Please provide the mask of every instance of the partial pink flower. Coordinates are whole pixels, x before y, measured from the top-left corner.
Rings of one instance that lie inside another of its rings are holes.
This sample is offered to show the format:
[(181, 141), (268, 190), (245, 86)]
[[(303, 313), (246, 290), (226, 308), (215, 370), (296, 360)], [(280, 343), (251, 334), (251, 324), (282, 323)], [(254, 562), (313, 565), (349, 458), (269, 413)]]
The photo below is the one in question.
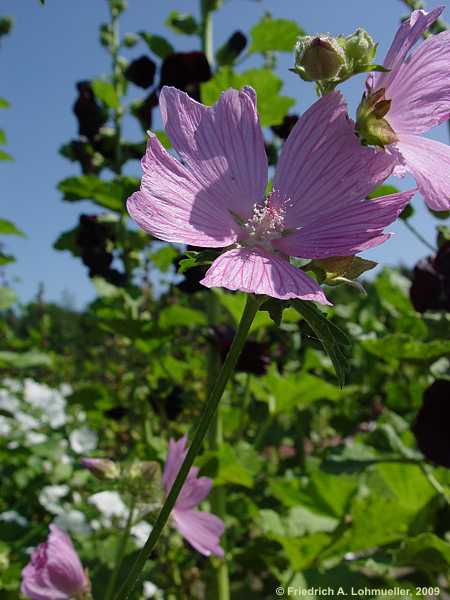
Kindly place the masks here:
[(395, 161), (386, 153), (361, 146), (348, 119), (344, 101), (338, 92), (331, 93), (318, 100), (297, 122), (283, 148), (273, 182), (273, 192), (266, 196), (268, 169), (263, 136), (256, 109), (256, 94), (252, 88), (225, 91), (213, 107), (206, 107), (174, 88), (164, 87), (160, 96), (160, 107), (166, 131), (181, 160), (177, 160), (165, 150), (154, 135), (150, 134), (146, 154), (142, 160), (143, 176), (140, 190), (128, 199), (127, 207), (132, 218), (147, 232), (165, 241), (227, 249), (213, 263), (201, 283), (208, 287), (221, 287), (283, 299), (298, 298), (328, 304), (325, 294), (315, 281), (289, 262), (289, 256), (307, 259), (350, 255), (380, 244), (390, 236), (382, 231), (394, 221), (414, 192), (401, 193), (368, 201), (364, 197), (391, 173)]
[[(206, 556), (214, 555), (222, 557), (224, 553), (219, 543), (220, 537), (224, 531), (224, 522), (213, 514), (196, 510), (197, 505), (206, 498), (212, 488), (212, 479), (205, 477), (198, 477), (198, 468), (192, 466), (171, 514), (174, 524), (180, 533), (197, 551)], [(163, 475), (163, 483), (166, 494), (168, 494), (172, 486), (187, 453), (187, 436), (183, 437), (177, 441), (170, 439), (169, 444), (169, 449)]]
[(426, 131), (450, 118), (450, 31), (431, 36), (423, 42), (414, 54), (409, 54), (412, 48), (422, 35), (442, 13), (445, 7), (439, 7), (429, 12), (415, 10), (399, 28), (383, 63), (389, 72), (371, 74), (367, 81), (368, 94), (372, 95), (380, 90), (384, 90), (384, 98), (391, 102), (389, 110), (384, 117), (395, 133), (398, 140), (386, 147), (397, 157), (398, 165), (397, 174), (408, 172), (414, 176), (419, 190), (430, 208), (437, 211), (450, 209), (450, 146), (421, 136)]
[(69, 536), (62, 530), (52, 523), (50, 527), (50, 533), (46, 542), (42, 543), (33, 550), (30, 561), (22, 572), (21, 594), (33, 600), (69, 600), (75, 597), (82, 598), (89, 590), (89, 582)]

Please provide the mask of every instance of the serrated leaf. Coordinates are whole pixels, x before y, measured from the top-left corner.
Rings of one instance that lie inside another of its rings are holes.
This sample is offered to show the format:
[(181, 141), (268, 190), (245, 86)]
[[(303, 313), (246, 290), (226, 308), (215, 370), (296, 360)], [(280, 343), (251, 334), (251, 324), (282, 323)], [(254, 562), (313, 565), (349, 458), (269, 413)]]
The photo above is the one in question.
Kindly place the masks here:
[(167, 39), (161, 36), (157, 35), (150, 34), (146, 32), (140, 32), (139, 34), (141, 38), (145, 41), (148, 47), (154, 54), (163, 59), (169, 55), (175, 52), (174, 48)]
[(120, 100), (114, 87), (111, 83), (106, 81), (100, 80), (93, 80), (92, 83), (92, 88), (96, 97), (100, 100), (107, 106), (112, 109), (116, 110), (120, 108)]
[(181, 34), (190, 35), (195, 34), (199, 32), (199, 26), (197, 22), (193, 16), (189, 14), (181, 13), (175, 10), (170, 12), (164, 24), (177, 33)]
[(291, 52), (293, 51), (297, 38), (305, 34), (304, 30), (294, 21), (286, 19), (274, 19), (270, 16), (266, 15), (250, 30), (251, 43), (249, 53), (255, 53), (259, 52), (262, 53), (272, 51)]
[(204, 103), (208, 105), (214, 104), (219, 98), (222, 92), (230, 87), (238, 89), (246, 85), (253, 87), (257, 94), (258, 110), (262, 127), (280, 124), (291, 106), (295, 105), (295, 99), (288, 97), (279, 94), (283, 84), (282, 80), (277, 77), (270, 69), (251, 69), (241, 73), (236, 73), (229, 67), (221, 67), (211, 80), (205, 83), (201, 84), (201, 96)]
[(292, 300), (291, 304), (303, 317), (317, 336), (332, 361), (338, 380), (340, 387), (344, 386), (349, 368), (349, 356), (352, 344), (348, 335), (327, 319), (313, 303), (300, 300)]
[(25, 234), (12, 222), (8, 220), (4, 219), (0, 219), (0, 235), (15, 235), (23, 237), (25, 237)]

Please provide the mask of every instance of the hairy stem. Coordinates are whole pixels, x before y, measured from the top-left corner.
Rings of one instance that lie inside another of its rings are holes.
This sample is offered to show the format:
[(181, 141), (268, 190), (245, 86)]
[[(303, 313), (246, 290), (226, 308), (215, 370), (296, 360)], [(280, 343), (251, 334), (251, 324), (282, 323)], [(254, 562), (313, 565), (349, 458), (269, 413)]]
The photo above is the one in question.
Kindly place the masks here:
[(264, 300), (264, 296), (259, 297), (248, 295), (244, 311), (232, 344), (199, 420), (189, 449), (172, 487), (159, 513), (150, 535), (132, 567), (127, 577), (116, 596), (115, 600), (123, 600), (128, 599), (137, 582), (149, 556), (158, 541), (160, 536), (181, 491), (183, 485), (206, 436), (227, 383), (234, 371), (236, 364), (245, 342), (252, 323), (259, 307)]

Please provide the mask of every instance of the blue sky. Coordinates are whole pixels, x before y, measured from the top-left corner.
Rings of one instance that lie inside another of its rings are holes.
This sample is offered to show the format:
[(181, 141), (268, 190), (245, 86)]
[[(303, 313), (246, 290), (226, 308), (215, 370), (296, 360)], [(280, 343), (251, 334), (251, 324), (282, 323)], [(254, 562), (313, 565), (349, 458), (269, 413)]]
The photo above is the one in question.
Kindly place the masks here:
[[(70, 292), (79, 307), (96, 294), (84, 266), (69, 254), (54, 251), (51, 246), (59, 234), (75, 225), (81, 212), (97, 212), (90, 202), (64, 203), (55, 186), (62, 178), (78, 174), (78, 167), (57, 154), (59, 146), (76, 136), (77, 126), (71, 108), (76, 96), (75, 83), (83, 79), (97, 78), (109, 73), (109, 57), (98, 42), (98, 25), (108, 17), (106, 0), (87, 1), (48, 0), (42, 8), (37, 0), (2, 0), (2, 14), (12, 16), (16, 22), (12, 34), (3, 41), (0, 49), (1, 95), (11, 101), (11, 108), (0, 113), (1, 126), (8, 135), (8, 150), (16, 161), (0, 163), (0, 217), (12, 220), (28, 234), (26, 239), (8, 239), (8, 250), (16, 255), (18, 263), (7, 269), (22, 302), (34, 296), (40, 282), (44, 282), (46, 299), (61, 300), (64, 291)], [(274, 16), (295, 19), (307, 32), (349, 33), (359, 26), (366, 28), (379, 43), (378, 59), (380, 63), (406, 9), (399, 0), (346, 0), (342, 3), (335, 0), (226, 0), (214, 19), (214, 41), (216, 46), (222, 44), (233, 31), (239, 29), (245, 32), (268, 10)], [(123, 33), (144, 30), (166, 36), (180, 51), (199, 48), (197, 38), (172, 34), (163, 24), (170, 9), (197, 14), (199, 2), (195, 0), (129, 0), (129, 9), (122, 17), (121, 28)], [(390, 228), (397, 233), (393, 239), (364, 255), (385, 264), (413, 264), (428, 252), (400, 222)], [(292, 56), (285, 55), (279, 60), (278, 71), (285, 83), (284, 92), (297, 100), (296, 111), (303, 112), (315, 99), (313, 86), (302, 82), (287, 70), (292, 64)], [(420, 196), (416, 196), (414, 224), (428, 240), (434, 241), (435, 220), (429, 215)], [(361, 95), (364, 78), (360, 76), (345, 84), (342, 88), (353, 114)], [(431, 137), (448, 143), (448, 132), (445, 125), (431, 132)], [(126, 130), (127, 138), (141, 139), (136, 125), (130, 122)], [(143, 54), (146, 49), (143, 44), (123, 53), (129, 58)], [(403, 189), (412, 187), (412, 179), (394, 182)], [(429, 1), (429, 8), (450, 3)], [(137, 161), (132, 170), (139, 176)]]

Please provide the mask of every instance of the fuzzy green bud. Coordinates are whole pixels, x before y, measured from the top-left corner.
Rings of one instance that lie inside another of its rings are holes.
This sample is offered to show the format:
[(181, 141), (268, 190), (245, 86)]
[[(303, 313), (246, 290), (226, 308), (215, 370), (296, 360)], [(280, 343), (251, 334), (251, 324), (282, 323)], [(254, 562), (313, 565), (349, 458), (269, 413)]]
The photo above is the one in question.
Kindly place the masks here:
[(108, 459), (98, 458), (82, 458), (80, 462), (86, 468), (98, 479), (103, 480), (117, 480), (120, 475), (120, 467), (112, 461)]
[(368, 145), (374, 145), (382, 148), (398, 141), (398, 137), (389, 123), (384, 117), (388, 114), (391, 104), (391, 100), (385, 98), (385, 90), (382, 88), (374, 92), (365, 93), (357, 111), (356, 131), (363, 144)]
[(336, 78), (346, 62), (344, 51), (335, 38), (322, 34), (317, 36), (303, 36), (298, 39), (295, 48), (295, 66), (293, 70), (303, 79), (307, 81), (324, 81)]
[(347, 59), (353, 68), (363, 67), (372, 64), (376, 53), (377, 45), (367, 31), (362, 28), (358, 28), (355, 32), (341, 40), (341, 44), (343, 47)]

